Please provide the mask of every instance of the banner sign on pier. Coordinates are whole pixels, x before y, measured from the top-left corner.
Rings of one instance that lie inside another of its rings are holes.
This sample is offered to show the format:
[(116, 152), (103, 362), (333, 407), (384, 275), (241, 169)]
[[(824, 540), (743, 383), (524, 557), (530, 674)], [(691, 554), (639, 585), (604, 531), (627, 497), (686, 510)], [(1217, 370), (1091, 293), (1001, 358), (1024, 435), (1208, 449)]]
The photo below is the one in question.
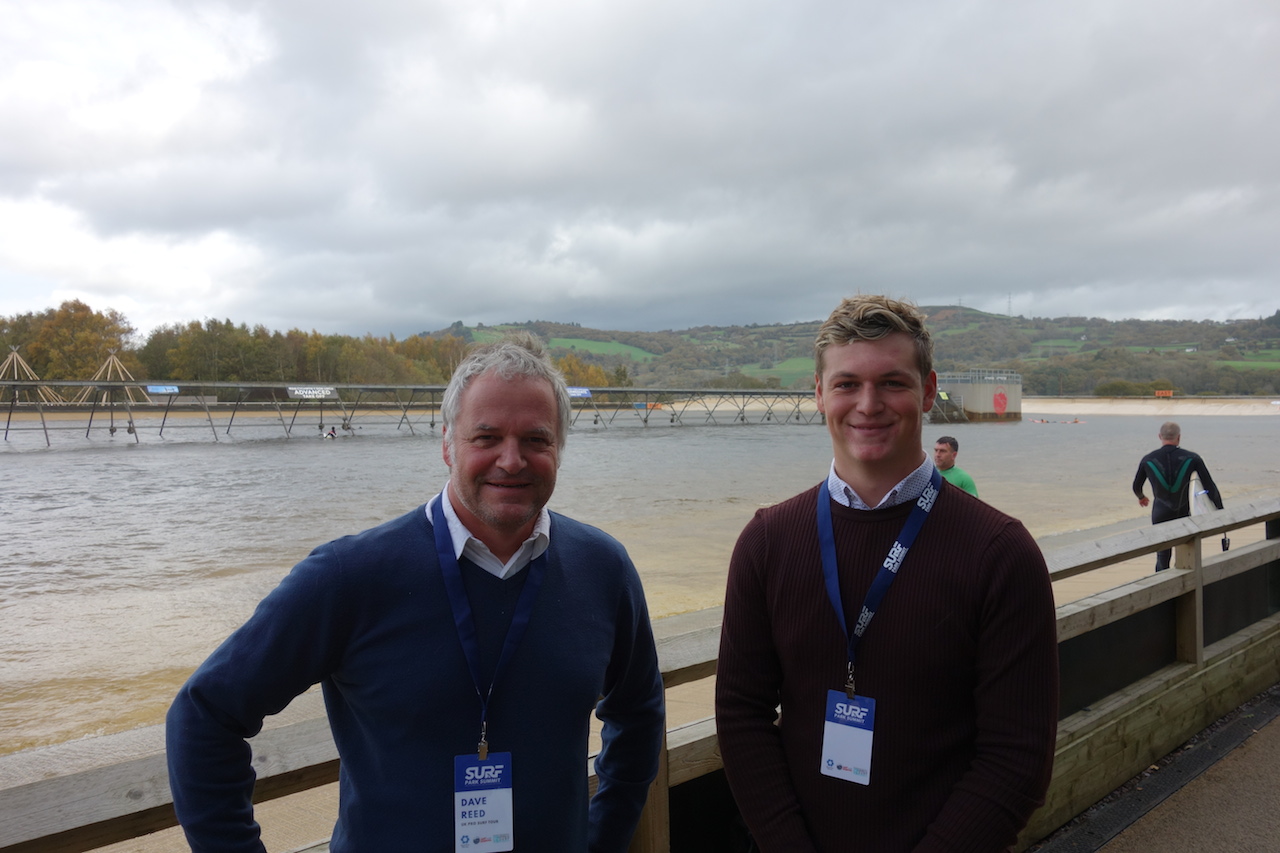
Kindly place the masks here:
[(567, 388), (570, 398), (579, 398), (590, 399), (592, 398), (592, 394), (589, 388), (583, 387), (575, 387), (571, 386)]
[(313, 400), (330, 399), (337, 399), (337, 394), (335, 388), (328, 386), (288, 386), (288, 394), (291, 399)]
[(146, 392), (149, 394), (164, 395), (175, 395), (179, 393), (179, 387), (172, 385), (146, 385)]

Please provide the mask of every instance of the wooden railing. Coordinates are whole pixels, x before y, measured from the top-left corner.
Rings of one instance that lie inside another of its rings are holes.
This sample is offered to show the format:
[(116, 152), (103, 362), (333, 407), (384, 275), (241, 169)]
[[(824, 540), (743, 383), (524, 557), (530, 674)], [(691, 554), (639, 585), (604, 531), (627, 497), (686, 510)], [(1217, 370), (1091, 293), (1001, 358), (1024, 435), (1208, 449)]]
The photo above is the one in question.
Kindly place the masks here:
[[(1023, 834), (1024, 845), (1051, 832), (1224, 713), (1280, 680), (1280, 499), (1272, 497), (1212, 514), (1153, 526), (1045, 553), (1055, 581), (1174, 547), (1174, 568), (1058, 607), (1057, 618), (1064, 695), (1053, 782), (1046, 802)], [(0, 757), (0, 853), (83, 851), (174, 826), (160, 725), (119, 734), (77, 741)], [(338, 761), (317, 692), (302, 695), (253, 740), (254, 766), (259, 778), (254, 799), (265, 800), (335, 781)], [(631, 850), (667, 853), (672, 831), (667, 803), (678, 786), (721, 769), (710, 707), (706, 718), (668, 729), (662, 765)], [(655, 625), (661, 666), (668, 688), (714, 676), (719, 637), (718, 620), (708, 611), (701, 627), (672, 629), (688, 620), (659, 620)], [(1217, 541), (1224, 533), (1266, 523), (1266, 538), (1222, 553)]]

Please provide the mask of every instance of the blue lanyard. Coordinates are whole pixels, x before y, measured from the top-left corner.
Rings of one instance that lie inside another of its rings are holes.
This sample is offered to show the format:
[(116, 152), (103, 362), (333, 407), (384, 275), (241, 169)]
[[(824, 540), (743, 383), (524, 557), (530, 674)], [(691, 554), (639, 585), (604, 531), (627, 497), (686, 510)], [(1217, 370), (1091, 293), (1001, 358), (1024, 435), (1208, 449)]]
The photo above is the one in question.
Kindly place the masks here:
[(916, 502), (909, 517), (885, 559), (866, 596), (857, 621), (851, 633), (847, 627), (840, 588), (831, 509), (831, 498), (826, 479), (820, 485), (817, 500), (817, 525), (825, 585), (842, 631), (847, 638), (848, 675), (845, 689), (849, 698), (854, 698), (854, 671), (857, 647), (868, 626), (881, 604), (901, 565), (933, 506), (940, 491), (942, 482), (941, 473), (935, 467), (929, 484)]
[(516, 604), (500, 656), (487, 689), (482, 688), (479, 667), (480, 652), (472, 609), (464, 587), (448, 524), (442, 507), (445, 496), (441, 495), (432, 508), (433, 530), (438, 558), (459, 638), (475, 688), (481, 704), (481, 728), (478, 749), (479, 759), (487, 759), (487, 711), (493, 688), (510, 661), (530, 621), (536, 597), (544, 577), (547, 563), (545, 551), (526, 568), (529, 573)]

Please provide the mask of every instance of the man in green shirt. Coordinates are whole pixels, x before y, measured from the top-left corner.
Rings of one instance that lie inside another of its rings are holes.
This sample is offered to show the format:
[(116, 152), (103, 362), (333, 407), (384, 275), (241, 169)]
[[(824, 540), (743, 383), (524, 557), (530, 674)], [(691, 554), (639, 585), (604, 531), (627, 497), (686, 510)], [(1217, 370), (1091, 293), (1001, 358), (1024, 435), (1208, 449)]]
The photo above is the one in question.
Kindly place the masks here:
[(978, 493), (974, 480), (967, 472), (955, 465), (955, 461), (958, 450), (958, 442), (956, 438), (949, 436), (943, 436), (938, 439), (935, 445), (934, 456), (935, 465), (947, 481), (976, 497)]

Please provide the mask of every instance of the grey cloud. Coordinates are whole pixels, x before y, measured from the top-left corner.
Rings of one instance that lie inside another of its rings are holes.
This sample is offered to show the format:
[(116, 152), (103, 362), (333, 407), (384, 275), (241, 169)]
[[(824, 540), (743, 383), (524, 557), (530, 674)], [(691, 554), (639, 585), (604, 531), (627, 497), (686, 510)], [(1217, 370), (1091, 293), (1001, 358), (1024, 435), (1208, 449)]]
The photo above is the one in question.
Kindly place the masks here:
[(37, 193), (76, 208), (104, 236), (141, 230), (163, 236), (225, 230), (263, 255), (252, 289), (226, 297), (248, 322), (356, 333), (410, 333), (451, 323), (541, 318), (620, 328), (678, 328), (696, 324), (816, 319), (849, 291), (885, 290), (929, 303), (954, 302), (1014, 313), (1215, 317), (1275, 311), (1279, 105), (1270, 81), (1280, 69), (1280, 13), (1268, 4), (1237, 0), (1213, 7), (1132, 0), (1073, 4), (750, 2), (502, 5), (386, 2), (280, 2), (232, 4), (257, 18), (267, 56), (244, 75), (207, 85), (197, 111), (159, 143), (100, 152), (39, 148), (37, 129), (61, 129), (56, 117), (17, 112), (17, 143), (0, 147), (0, 194)]

